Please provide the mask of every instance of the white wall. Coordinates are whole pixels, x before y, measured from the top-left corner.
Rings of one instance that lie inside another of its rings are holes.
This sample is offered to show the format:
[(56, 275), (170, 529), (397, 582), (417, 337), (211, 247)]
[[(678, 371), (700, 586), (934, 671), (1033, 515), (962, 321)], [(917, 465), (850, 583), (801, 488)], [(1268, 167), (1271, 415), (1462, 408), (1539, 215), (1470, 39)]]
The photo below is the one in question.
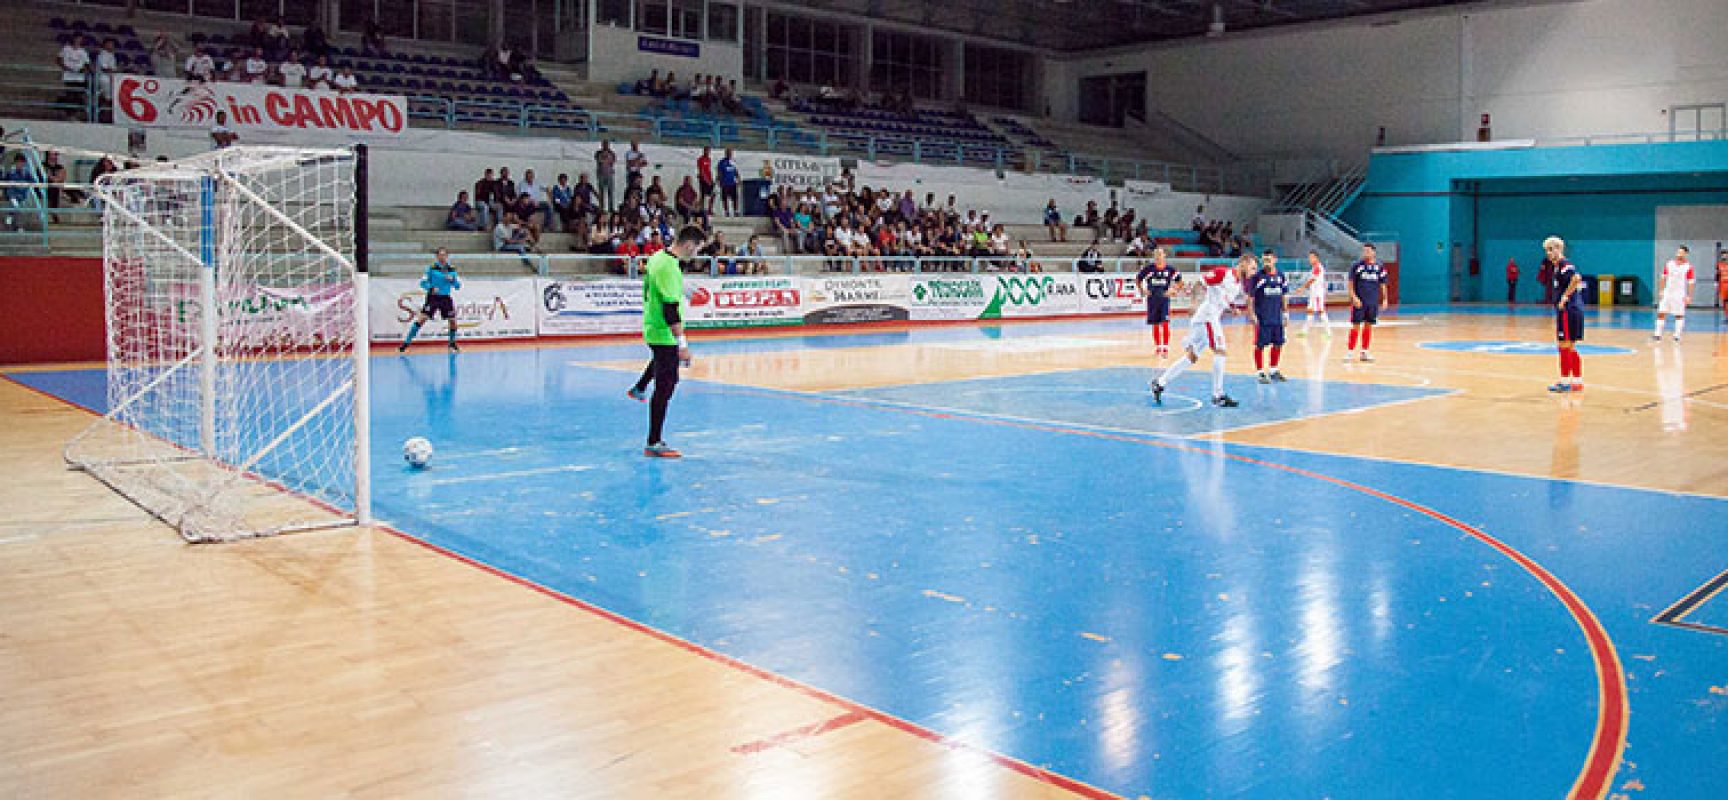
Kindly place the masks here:
[(626, 27), (599, 25), (591, 29), (588, 58), (588, 76), (590, 81), (606, 83), (640, 80), (655, 68), (663, 75), (669, 70), (675, 72), (680, 83), (696, 74), (717, 75), (743, 82), (743, 48), (735, 42), (699, 41), (700, 54), (697, 58), (642, 52), (638, 49), (638, 33)]
[(1676, 104), (1728, 101), (1728, 48), (1721, 43), (1728, 28), (1728, 0), (1578, 0), (1444, 13), (1421, 12), (1277, 32), (1247, 33), (1159, 48), (1096, 55), (1052, 64), (1047, 89), (1055, 116), (1077, 118), (1076, 96), (1080, 77), (1147, 69), (1150, 104), (1239, 153), (1266, 156), (1320, 155), (1358, 158), (1384, 124), (1390, 145), (1473, 140), (1480, 113), (1492, 114), (1496, 138), (1552, 138), (1593, 134), (1667, 131), (1666, 108)]

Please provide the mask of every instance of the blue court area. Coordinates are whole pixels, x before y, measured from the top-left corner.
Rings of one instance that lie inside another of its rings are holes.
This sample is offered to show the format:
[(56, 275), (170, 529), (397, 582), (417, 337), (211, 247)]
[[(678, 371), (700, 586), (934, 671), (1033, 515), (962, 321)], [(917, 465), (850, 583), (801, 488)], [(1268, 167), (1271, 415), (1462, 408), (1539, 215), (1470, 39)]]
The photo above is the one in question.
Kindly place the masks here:
[[(1190, 427), (1145, 405), (1143, 370), (1092, 370), (820, 396), (686, 380), (673, 404), (669, 439), (690, 456), (679, 462), (640, 457), (646, 409), (621, 395), (633, 376), (582, 364), (642, 352), (638, 346), (441, 353), (374, 360), (378, 515), (412, 535), (713, 649), (936, 730), (1130, 797), (1562, 797), (1580, 778), (1622, 691), (1631, 704), (1630, 728), (1613, 786), (1639, 780), (1651, 797), (1717, 798), (1728, 781), (1728, 637), (1652, 624), (1648, 620), (1728, 566), (1727, 500), (1231, 445), (1164, 435), (1231, 426), (1228, 421)], [(1421, 398), (1420, 389), (1294, 383), (1240, 388), (1241, 413), (1290, 418)], [(1544, 567), (1598, 619), (1626, 679), (1600, 673), (1580, 614), (1518, 561), (1459, 528), (1390, 497), (1450, 515)], [(13, 378), (100, 408), (99, 373), (32, 373)], [(400, 441), (427, 435), (439, 449), (431, 470), (402, 467)], [(703, 349), (810, 346), (795, 340), (713, 343)], [(1208, 375), (1197, 369), (1178, 382), (1179, 395), (1202, 395)]]

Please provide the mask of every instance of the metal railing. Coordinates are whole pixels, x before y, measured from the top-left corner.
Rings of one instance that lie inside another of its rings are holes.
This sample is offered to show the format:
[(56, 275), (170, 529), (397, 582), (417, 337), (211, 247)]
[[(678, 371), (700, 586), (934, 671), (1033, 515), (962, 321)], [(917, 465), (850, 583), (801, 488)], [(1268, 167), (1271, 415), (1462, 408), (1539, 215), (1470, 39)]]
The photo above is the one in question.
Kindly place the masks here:
[[(975, 274), (1024, 273), (1134, 275), (1150, 259), (1122, 256), (1085, 261), (1077, 257), (1033, 258), (1022, 261), (1006, 256), (950, 257), (765, 255), (761, 256), (701, 256), (685, 262), (685, 273), (717, 277), (740, 276), (819, 276), (856, 274)], [(478, 270), (483, 275), (557, 277), (562, 276), (637, 277), (646, 257), (589, 254), (485, 253), (450, 255), (458, 269)], [(431, 253), (372, 252), (369, 260), (380, 275), (418, 275), (430, 263)], [(1170, 258), (1167, 262), (1180, 270), (1195, 271), (1206, 264), (1233, 264), (1233, 258)]]

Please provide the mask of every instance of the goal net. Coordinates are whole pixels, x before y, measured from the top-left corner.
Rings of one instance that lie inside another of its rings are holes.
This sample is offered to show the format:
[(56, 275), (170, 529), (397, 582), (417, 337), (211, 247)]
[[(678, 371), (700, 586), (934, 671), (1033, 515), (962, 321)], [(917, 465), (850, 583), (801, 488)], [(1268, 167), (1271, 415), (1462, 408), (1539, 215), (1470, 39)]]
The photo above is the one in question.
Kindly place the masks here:
[(107, 414), (67, 445), (66, 458), (197, 542), (221, 541), (367, 521), (365, 270), (355, 267), (355, 224), (364, 206), (364, 150), (236, 147), (172, 163), (160, 163), (103, 176), (95, 190), (103, 205), (107, 336)]

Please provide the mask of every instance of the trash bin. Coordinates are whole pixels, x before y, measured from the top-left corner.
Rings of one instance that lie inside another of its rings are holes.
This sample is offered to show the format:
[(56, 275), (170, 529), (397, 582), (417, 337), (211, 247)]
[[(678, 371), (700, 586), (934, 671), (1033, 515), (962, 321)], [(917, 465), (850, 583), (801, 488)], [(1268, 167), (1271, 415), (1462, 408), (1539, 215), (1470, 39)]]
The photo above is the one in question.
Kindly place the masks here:
[[(1599, 289), (1598, 276), (1592, 275), (1582, 275), (1582, 286), (1580, 291), (1583, 295), (1583, 300), (1586, 305), (1596, 305), (1598, 301)], [(1564, 292), (1564, 287), (1558, 287), (1558, 293)]]
[(1642, 305), (1643, 302), (1639, 288), (1639, 282), (1637, 278), (1632, 276), (1617, 276), (1615, 282), (1615, 302), (1620, 305)]
[(744, 216), (764, 216), (768, 215), (767, 198), (771, 188), (771, 181), (763, 179), (746, 179), (741, 182), (741, 200)]
[(1615, 292), (1616, 280), (1614, 275), (1606, 274), (1596, 276), (1597, 289), (1596, 296), (1596, 303), (1601, 306), (1612, 306), (1615, 302)]

